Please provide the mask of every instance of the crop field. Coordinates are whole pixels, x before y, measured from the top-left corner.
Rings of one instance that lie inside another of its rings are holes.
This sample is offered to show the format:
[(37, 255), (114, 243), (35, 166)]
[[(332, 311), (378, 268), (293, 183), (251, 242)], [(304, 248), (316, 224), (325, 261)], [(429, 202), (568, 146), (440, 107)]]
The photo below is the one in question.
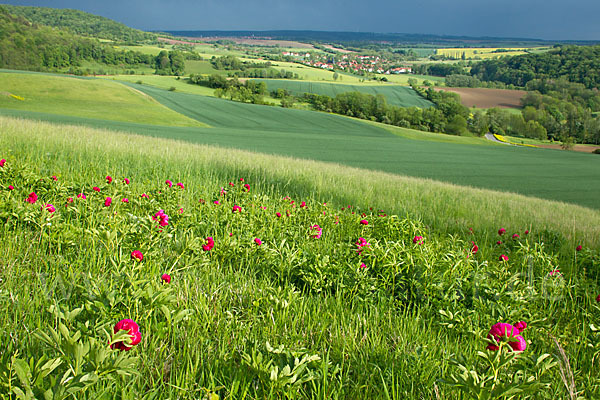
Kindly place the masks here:
[(182, 78), (178, 79), (174, 76), (144, 75), (119, 75), (112, 77), (107, 77), (104, 79), (111, 80), (138, 84), (134, 87), (135, 89), (141, 80), (141, 85), (147, 85), (166, 90), (168, 90), (174, 87), (176, 91), (204, 96), (214, 96), (214, 89), (199, 85), (188, 83), (190, 78)]
[[(272, 66), (277, 69), (283, 69), (298, 74), (301, 79), (309, 81), (327, 81), (334, 82), (333, 76), (334, 72), (297, 63), (276, 61), (278, 62), (272, 62)], [(356, 83), (360, 82), (361, 78), (356, 76), (346, 74), (338, 72), (341, 78), (340, 80), (344, 83)]]
[[(553, 200), (563, 201), (597, 209), (599, 205), (600, 187), (593, 183), (600, 180), (600, 171), (589, 166), (596, 161), (597, 155), (492, 145), (488, 146), (413, 140), (393, 134), (382, 127), (335, 115), (240, 103), (220, 99), (162, 90), (144, 85), (131, 85), (178, 113), (210, 126), (212, 128), (159, 127), (148, 125), (142, 118), (135, 123), (41, 113), (35, 108), (24, 110), (0, 109), (0, 113), (5, 115), (85, 125), (132, 132), (148, 135), (272, 154), (337, 163), (343, 165), (435, 180), (468, 186), (511, 192)], [(412, 131), (415, 137), (420, 132)]]
[(392, 74), (388, 75), (378, 75), (378, 77), (385, 77), (390, 83), (401, 84), (399, 85), (409, 86), (408, 79), (416, 79), (419, 85), (422, 85), (424, 81), (428, 81), (438, 86), (445, 86), (445, 77), (430, 76), (426, 75), (408, 74)]
[(305, 93), (312, 93), (334, 97), (339, 94), (347, 92), (359, 92), (369, 94), (374, 96), (380, 94), (385, 96), (388, 104), (403, 107), (412, 107), (427, 108), (433, 106), (433, 104), (419, 95), (411, 88), (403, 86), (394, 85), (366, 85), (362, 84), (352, 85), (333, 83), (309, 82), (290, 80), (280, 80), (258, 79), (256, 80), (265, 82), (269, 91), (275, 90), (279, 88), (284, 89), (296, 96), (299, 96)]
[[(112, 399), (117, 392), (122, 398), (249, 398), (253, 399), (348, 398), (374, 399), (423, 398), (465, 399), (479, 393), (494, 398), (535, 391), (547, 398), (568, 398), (569, 389), (588, 399), (600, 396), (600, 382), (594, 366), (600, 354), (599, 237), (600, 216), (598, 211), (510, 194), (472, 189), (332, 165), (78, 127), (0, 118), (0, 242), (1, 260), (0, 331), (8, 339), (0, 356), (2, 393), (31, 393), (31, 397)], [(560, 375), (568, 367), (574, 372), (570, 387), (564, 384)], [(477, 375), (487, 383), (475, 386), (468, 378)]]
[(519, 90), (499, 89), (477, 88), (456, 88), (444, 87), (443, 90), (453, 92), (459, 94), (463, 105), (467, 107), (488, 108), (492, 108), (496, 107), (501, 108), (521, 108), (522, 106), (520, 100), (526, 93), (526, 91)]
[[(461, 59), (463, 54), (465, 55), (465, 59), (482, 59), (497, 58), (505, 56), (511, 56), (525, 54), (527, 50), (533, 50), (530, 48), (445, 48), (441, 49), (437, 49), (435, 54), (457, 59)], [(495, 52), (499, 50), (505, 50), (507, 51)]]
[[(0, 86), (3, 92), (0, 96), (0, 108), (16, 110), (34, 110), (38, 112), (90, 118), (104, 119), (128, 122), (136, 122), (142, 120), (149, 124), (177, 126), (206, 126), (198, 121), (184, 116), (157, 103), (154, 99), (131, 88), (108, 80), (90, 79), (44, 74), (30, 74), (3, 72), (0, 76)], [(10, 97), (11, 93), (21, 99)]]

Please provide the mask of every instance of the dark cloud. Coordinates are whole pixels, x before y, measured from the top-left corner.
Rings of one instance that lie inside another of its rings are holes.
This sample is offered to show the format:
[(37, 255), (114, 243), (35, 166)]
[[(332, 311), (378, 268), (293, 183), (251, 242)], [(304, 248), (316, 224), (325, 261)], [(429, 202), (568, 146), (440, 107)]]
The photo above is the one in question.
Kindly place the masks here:
[(123, 0), (119, 1), (75, 0), (7, 1), (9, 4), (79, 9), (114, 19), (136, 28), (148, 30), (244, 30), (307, 29), (312, 30), (423, 33), (453, 35), (594, 40), (600, 39), (600, 26), (597, 22), (597, 17), (600, 13), (600, 0), (576, 0), (569, 2), (562, 0), (510, 0), (493, 2), (486, 0), (413, 0), (409, 1), (399, 0), (362, 1), (354, 0), (253, 0), (173, 0), (169, 1), (149, 0)]

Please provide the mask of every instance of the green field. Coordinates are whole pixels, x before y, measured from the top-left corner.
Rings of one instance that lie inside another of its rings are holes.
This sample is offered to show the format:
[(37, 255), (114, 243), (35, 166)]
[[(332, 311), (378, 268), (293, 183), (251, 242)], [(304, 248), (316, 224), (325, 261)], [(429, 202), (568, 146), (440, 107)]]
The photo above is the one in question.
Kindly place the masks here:
[[(220, 99), (168, 91), (143, 85), (131, 84), (134, 88), (152, 97), (164, 105), (179, 113), (208, 125), (213, 128), (156, 127), (146, 124), (144, 119), (138, 119), (138, 123), (106, 121), (98, 117), (94, 119), (43, 113), (35, 107), (25, 110), (0, 109), (1, 114), (121, 130), (149, 135), (273, 154), (338, 163), (344, 165), (448, 182), (460, 185), (505, 191), (599, 208), (600, 187), (593, 183), (600, 180), (600, 170), (590, 167), (596, 161), (597, 155), (503, 146), (431, 142), (431, 135), (424, 135), (424, 140), (413, 140), (393, 134), (379, 125), (372, 125), (360, 121), (329, 114), (239, 103)], [(413, 137), (418, 137), (418, 131), (405, 130)], [(464, 143), (474, 143), (468, 137)]]
[(190, 84), (188, 78), (181, 77), (179, 80), (174, 76), (144, 75), (119, 75), (114, 77), (106, 77), (105, 79), (139, 84), (137, 83), (141, 81), (143, 85), (147, 85), (167, 90), (174, 88), (176, 91), (204, 96), (214, 96), (214, 89), (202, 85)]
[[(139, 92), (132, 88), (106, 80), (81, 78), (32, 73), (28, 74), (7, 72), (0, 74), (0, 86), (3, 92), (0, 96), (0, 108), (16, 110), (33, 110), (44, 113), (128, 122), (137, 122), (142, 120), (147, 124), (178, 126), (207, 126), (202, 123), (184, 116), (157, 103), (154, 99)], [(17, 100), (9, 94), (17, 95), (24, 100)]]
[(296, 96), (300, 96), (305, 93), (311, 93), (333, 97), (339, 94), (349, 92), (359, 92), (369, 94), (375, 96), (379, 94), (385, 96), (388, 104), (401, 107), (412, 107), (427, 108), (433, 106), (433, 104), (419, 95), (411, 88), (394, 85), (365, 85), (360, 84), (352, 85), (333, 83), (310, 82), (290, 80), (255, 79), (259, 81), (265, 82), (269, 91), (273, 91), (279, 88), (284, 89)]

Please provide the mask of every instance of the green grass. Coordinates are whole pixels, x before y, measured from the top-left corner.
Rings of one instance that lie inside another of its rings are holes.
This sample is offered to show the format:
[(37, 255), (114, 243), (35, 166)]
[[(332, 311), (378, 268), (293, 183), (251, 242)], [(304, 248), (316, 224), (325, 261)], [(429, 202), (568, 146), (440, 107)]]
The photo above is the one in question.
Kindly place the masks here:
[(284, 89), (296, 96), (300, 96), (305, 93), (312, 93), (334, 97), (339, 94), (349, 92), (359, 92), (369, 94), (375, 96), (379, 94), (385, 96), (388, 104), (401, 107), (411, 107), (428, 108), (434, 105), (419, 95), (411, 88), (402, 86), (382, 85), (361, 85), (363, 84), (352, 85), (333, 83), (310, 82), (290, 80), (257, 79), (257, 81), (265, 82), (269, 91), (273, 91), (279, 88)]
[(210, 129), (165, 127), (156, 128), (146, 124), (107, 122), (102, 120), (55, 116), (41, 113), (0, 109), (1, 114), (82, 124), (187, 141), (194, 143), (210, 144), (265, 153), (337, 163), (343, 165), (452, 183), (458, 185), (505, 191), (552, 200), (563, 201), (597, 209), (600, 189), (594, 182), (600, 181), (600, 170), (592, 168), (598, 155), (504, 146), (488, 146), (460, 143), (433, 142), (434, 136), (423, 136), (430, 140), (413, 140), (395, 135), (380, 126), (371, 125), (360, 121), (329, 114), (239, 103), (225, 100), (163, 90), (143, 85), (132, 85), (173, 110), (211, 126)]
[[(320, 163), (78, 127), (0, 118), (0, 156), (8, 161), (0, 171), (0, 250), (3, 255), (0, 265), (0, 333), (8, 339), (0, 353), (1, 393), (25, 386), (30, 358), (38, 397), (47, 390), (86, 388), (73, 394), (79, 398), (201, 398), (213, 392), (221, 398), (274, 399), (286, 398), (351, 399), (433, 398), (462, 399), (474, 397), (440, 381), (460, 372), (449, 358), (464, 355), (463, 367), (482, 377), (491, 376), (490, 365), (478, 359), (478, 350), (488, 354), (484, 338), (494, 323), (526, 321), (527, 350), (500, 369), (496, 377), (512, 389), (520, 388), (518, 368), (539, 385), (533, 398), (569, 398), (558, 367), (547, 361), (561, 361), (550, 333), (569, 356), (575, 389), (582, 398), (598, 398), (600, 389), (597, 371), (598, 337), (590, 327), (600, 325), (600, 310), (594, 299), (598, 292), (600, 217), (598, 211), (553, 202)], [(127, 317), (138, 322), (142, 341), (129, 352), (109, 351), (108, 342), (116, 322)], [(282, 369), (313, 355), (297, 373), (298, 383), (286, 382)], [(161, 208), (171, 217), (160, 232), (152, 216)], [(321, 239), (310, 238), (309, 227), (317, 223), (323, 228)], [(356, 251), (359, 236), (371, 243), (360, 255)], [(495, 245), (499, 226), (508, 229), (501, 246)], [(165, 179), (185, 183), (185, 190), (165, 186)], [(208, 253), (200, 249), (210, 235), (216, 244)], [(43, 368), (57, 358), (56, 368), (44, 379)], [(40, 196), (35, 205), (23, 201), (32, 190)], [(142, 263), (129, 258), (133, 249), (144, 252)], [(171, 284), (159, 283), (163, 273), (171, 274)], [(57, 207), (53, 215), (42, 208), (47, 202)], [(250, 185), (250, 193), (241, 189), (240, 176)], [(547, 274), (558, 267), (562, 273), (554, 279)], [(425, 237), (423, 245), (412, 243), (416, 235)], [(583, 251), (575, 253), (575, 243), (585, 243)], [(498, 262), (499, 254), (508, 254), (509, 262)], [(53, 388), (49, 378), (65, 379)], [(110, 207), (103, 206), (107, 195), (114, 200)], [(232, 213), (233, 203), (242, 207), (241, 213)], [(473, 255), (471, 241), (478, 243), (479, 251)], [(510, 239), (510, 233), (520, 233), (522, 238)], [(107, 174), (114, 178), (112, 185), (105, 182)], [(536, 361), (549, 370), (536, 369)], [(388, 215), (379, 218), (379, 207)], [(83, 191), (87, 200), (75, 197)], [(546, 363), (538, 357), (549, 354)], [(221, 186), (229, 192), (221, 197)]]
[(391, 74), (389, 75), (377, 75), (381, 77), (385, 76), (389, 82), (409, 86), (408, 80), (412, 78), (412, 79), (416, 79), (419, 85), (422, 85), (423, 81), (428, 81), (438, 85), (436, 86), (445, 86), (445, 77), (430, 76), (426, 75), (406, 74)]
[(189, 83), (189, 78), (182, 77), (178, 79), (174, 76), (144, 75), (120, 75), (113, 77), (106, 77), (106, 79), (114, 80), (123, 82), (134, 83), (142, 82), (142, 85), (147, 85), (166, 90), (168, 90), (173, 87), (179, 92), (187, 93), (204, 96), (214, 96), (214, 89), (199, 85)]
[[(179, 126), (207, 126), (202, 123), (184, 116), (163, 106), (150, 97), (134, 89), (106, 80), (83, 79), (79, 78), (46, 74), (27, 74), (6, 72), (0, 74), (0, 85), (4, 94), (0, 95), (0, 108), (16, 110), (34, 110), (38, 112), (88, 118), (103, 119), (127, 122), (143, 121), (147, 124)], [(12, 94), (22, 97), (22, 101), (12, 98), (7, 94)]]

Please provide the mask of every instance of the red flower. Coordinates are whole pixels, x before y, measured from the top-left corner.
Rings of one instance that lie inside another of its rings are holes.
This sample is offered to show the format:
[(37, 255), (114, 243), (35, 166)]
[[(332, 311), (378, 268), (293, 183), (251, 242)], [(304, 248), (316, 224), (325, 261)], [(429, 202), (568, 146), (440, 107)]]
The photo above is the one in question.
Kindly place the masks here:
[(10, 185), (8, 186), (8, 190), (14, 190), (14, 186)]
[(55, 207), (51, 204), (47, 204), (41, 209), (46, 209), (50, 214), (51, 212), (51, 214), (55, 212)]
[(576, 247), (576, 251), (581, 251), (582, 249), (582, 245), (579, 245)]
[(244, 181), (244, 178), (239, 178), (239, 181), (242, 182)]
[(363, 263), (361, 263), (360, 268), (366, 268), (367, 266)]
[(233, 182), (229, 182), (228, 185), (232, 187), (235, 185)]
[(125, 342), (118, 342), (113, 344), (110, 348), (117, 349), (127, 351), (137, 344), (141, 342), (141, 334), (139, 330), (139, 326), (133, 320), (129, 319), (123, 319), (116, 324), (114, 328), (114, 334), (121, 330), (125, 330), (130, 336), (130, 344), (126, 344)]
[(207, 237), (206, 240), (206, 244), (202, 246), (204, 252), (210, 251), (214, 246), (214, 241), (213, 237)]
[(596, 301), (600, 303), (600, 294), (596, 297)]
[(29, 204), (34, 204), (38, 199), (37, 193), (33, 192), (32, 193), (31, 192), (26, 200), (26, 202), (31, 203)]
[(143, 260), (143, 255), (140, 250), (136, 250), (131, 253), (131, 258), (139, 262)]
[(471, 251), (474, 255), (475, 254), (477, 253), (479, 248), (478, 247), (475, 243), (475, 242), (472, 241), (472, 247)]
[(507, 256), (503, 254), (499, 256), (499, 261), (508, 261), (508, 256)]
[(501, 235), (503, 235), (506, 231), (506, 229), (504, 228), (502, 228), (498, 230), (498, 234)]
[(234, 213), (237, 212), (241, 212), (241, 207), (236, 205), (234, 205), (232, 209), (233, 214)]
[(93, 191), (98, 192), (100, 192), (100, 188), (98, 187), (93, 187)]
[(171, 188), (172, 186), (172, 181), (168, 180), (166, 180), (165, 183), (166, 184)]
[[(513, 351), (524, 351), (528, 345), (520, 334), (528, 325), (522, 321), (514, 325), (506, 323), (497, 323), (493, 325), (489, 332), (488, 337), (491, 341), (492, 336), (497, 343), (507, 341)], [(494, 351), (499, 350), (499, 347), (491, 343), (487, 347), (488, 350), (492, 350)]]
[(81, 193), (77, 195), (77, 198), (85, 200), (86, 199), (86, 195), (82, 193)]
[(182, 189), (184, 189), (184, 187), (183, 183), (179, 182), (175, 185), (181, 188)]
[(106, 176), (106, 180), (108, 184), (111, 184), (112, 182), (112, 177), (110, 176)]
[(368, 225), (369, 224), (368, 221), (363, 219), (363, 220), (360, 221), (360, 224), (364, 225)]
[(4, 167), (4, 166), (6, 162), (6, 161), (5, 159), (1, 159), (0, 162), (0, 167)]
[(527, 235), (529, 234), (529, 230), (525, 230), (524, 234)]
[(244, 187), (248, 193), (250, 190), (250, 186), (249, 184), (245, 184)]
[(146, 193), (142, 193), (144, 194), (141, 194), (141, 198), (149, 198), (149, 197)]
[(70, 204), (71, 204), (75, 201), (74, 200), (72, 197), (68, 197), (70, 198), (67, 198), (67, 205)]
[(279, 212), (277, 212), (276, 215), (278, 218), (281, 218), (282, 214)]
[(255, 238), (254, 241), (258, 246), (262, 245), (262, 242), (259, 238)]
[(112, 202), (112, 198), (111, 197), (107, 197), (105, 200), (104, 205), (105, 207), (109, 207), (110, 206)]
[(57, 179), (58, 181), (57, 176), (52, 176), (51, 178), (55, 181), (57, 181)]
[(520, 237), (518, 233), (517, 235), (516, 233), (512, 235), (513, 240), (514, 239), (518, 239)]
[(424, 238), (421, 236), (415, 236), (413, 239), (413, 243), (416, 244), (422, 245), (424, 241)]
[(164, 283), (169, 284), (171, 281), (171, 276), (168, 274), (164, 274), (161, 276), (161, 280), (164, 285)]
[(129, 202), (128, 198), (123, 198), (121, 201), (124, 203), (128, 203)]
[(128, 178), (124, 178), (124, 182), (127, 186), (128, 185), (130, 184), (130, 180)]
[(502, 241), (497, 241), (496, 243), (497, 245), (501, 245), (502, 243)]

